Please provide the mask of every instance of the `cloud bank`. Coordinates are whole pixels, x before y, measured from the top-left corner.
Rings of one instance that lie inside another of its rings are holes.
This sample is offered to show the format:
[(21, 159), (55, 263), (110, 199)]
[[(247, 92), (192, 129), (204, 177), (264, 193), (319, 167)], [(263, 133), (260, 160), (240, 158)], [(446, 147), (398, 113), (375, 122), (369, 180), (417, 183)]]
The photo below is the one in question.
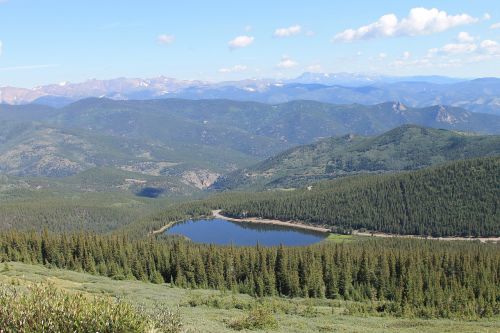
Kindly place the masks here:
[(386, 14), (379, 18), (376, 22), (354, 29), (347, 29), (335, 35), (333, 39), (334, 42), (348, 42), (358, 40), (363, 40), (404, 36), (411, 36), (426, 35), (444, 31), (454, 27), (474, 23), (480, 20), (467, 14), (450, 15), (444, 11), (439, 10), (435, 8), (429, 9), (420, 7), (411, 9), (407, 17), (400, 19), (394, 14)]

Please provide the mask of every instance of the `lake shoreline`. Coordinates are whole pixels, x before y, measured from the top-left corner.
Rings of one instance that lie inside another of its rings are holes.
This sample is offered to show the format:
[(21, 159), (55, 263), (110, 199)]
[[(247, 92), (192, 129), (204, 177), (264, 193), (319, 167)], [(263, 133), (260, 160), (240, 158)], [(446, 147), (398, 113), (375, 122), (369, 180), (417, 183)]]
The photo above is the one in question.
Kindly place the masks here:
[[(222, 210), (212, 210), (212, 216), (204, 216), (207, 218), (217, 218), (233, 222), (243, 222), (259, 224), (277, 225), (287, 227), (318, 232), (320, 233), (331, 234), (331, 230), (327, 228), (309, 225), (300, 222), (292, 221), (284, 221), (251, 217), (247, 218), (235, 218), (226, 216), (221, 214)], [(406, 238), (426, 240), (451, 241), (479, 241), (483, 243), (491, 242), (495, 243), (500, 242), (500, 237), (460, 237), (456, 236), (444, 237), (439, 237), (416, 235), (406, 235), (392, 234), (380, 232), (369, 232), (371, 231), (361, 232), (355, 229), (351, 235), (355, 236), (366, 237), (389, 238)], [(151, 235), (161, 234), (174, 225), (180, 222), (184, 222), (184, 220), (180, 220), (178, 221), (173, 221), (159, 229), (151, 232)]]
[(481, 243), (494, 242), (492, 243), (500, 242), (500, 237), (464, 237), (456, 236), (442, 237), (438, 237), (418, 235), (392, 234), (380, 232), (368, 232), (370, 231), (362, 232), (355, 230), (352, 233), (352, 235), (364, 237), (394, 238), (406, 238), (426, 240), (451, 241), (480, 241)]
[(170, 222), (159, 229), (151, 232), (151, 235), (154, 235), (165, 232), (165, 231), (171, 227), (176, 224), (185, 221), (183, 220), (177, 220), (179, 221), (174, 221)]
[(222, 219), (233, 222), (246, 222), (259, 224), (263, 224), (276, 225), (294, 228), (306, 230), (314, 231), (322, 233), (331, 233), (331, 230), (327, 228), (303, 224), (298, 222), (290, 221), (284, 221), (268, 219), (256, 218), (234, 218), (223, 215), (221, 213), (222, 210), (212, 210), (212, 214), (214, 218)]
[[(408, 235), (392, 234), (380, 232), (362, 232), (355, 230), (350, 234), (354, 236), (367, 237), (390, 238), (406, 238), (426, 240), (451, 241), (479, 241), (482, 243), (491, 242), (495, 243), (500, 241), (500, 237), (461, 237), (457, 236), (439, 237), (416, 235)], [(212, 210), (213, 217), (235, 222), (245, 222), (267, 224), (279, 225), (298, 228), (308, 230), (312, 230), (325, 233), (332, 233), (330, 229), (308, 225), (298, 222), (256, 218), (245, 218), (241, 219), (228, 217), (221, 214), (221, 210)]]

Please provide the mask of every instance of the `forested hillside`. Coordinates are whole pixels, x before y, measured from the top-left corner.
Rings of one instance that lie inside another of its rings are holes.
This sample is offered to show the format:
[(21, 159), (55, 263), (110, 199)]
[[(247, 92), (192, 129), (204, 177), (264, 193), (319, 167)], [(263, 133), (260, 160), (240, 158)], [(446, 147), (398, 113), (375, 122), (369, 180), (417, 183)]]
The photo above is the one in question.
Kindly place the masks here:
[(306, 188), (293, 191), (275, 191), (265, 193), (242, 195), (238, 201), (235, 196), (223, 203), (224, 212), (232, 216), (240, 216), (244, 212), (249, 216), (254, 216), (284, 220), (296, 220), (330, 226), (333, 230), (346, 231), (363, 228), (391, 233), (442, 236), (500, 236), (500, 212), (498, 208), (500, 193), (500, 157), (495, 157), (460, 161), (407, 173), (388, 175), (351, 177), (334, 181), (328, 181), (314, 185), (311, 190)]
[(354, 135), (324, 139), (312, 144), (293, 148), (250, 167), (241, 169), (220, 177), (210, 188), (220, 190), (276, 188), (287, 188), (301, 186), (324, 179), (328, 179), (364, 173), (378, 173), (418, 169), (447, 161), (477, 157), (500, 155), (500, 136), (490, 136), (472, 135), (465, 133), (427, 128), (414, 125), (405, 125), (374, 137), (365, 137)]
[(388, 314), (402, 316), (461, 318), (473, 319), (498, 315), (500, 311), (498, 298), (500, 294), (500, 251), (497, 245), (408, 240), (376, 240), (342, 244), (324, 244), (308, 247), (220, 247), (209, 245), (196, 245), (183, 241), (166, 242), (147, 239), (133, 241), (124, 236), (102, 236), (91, 234), (60, 235), (8, 232), (0, 234), (0, 261), (20, 261), (28, 263), (37, 263), (113, 277), (117, 279), (133, 278), (156, 283), (170, 282), (177, 286), (193, 288), (207, 288), (236, 291), (256, 296), (272, 295), (337, 299), (367, 302), (352, 304), (349, 308), (352, 313)]
[[(326, 137), (349, 134), (360, 135), (375, 135), (405, 124), (416, 124), (424, 126), (490, 134), (500, 133), (500, 116), (472, 113), (460, 108), (441, 106), (422, 108), (411, 108), (399, 103), (386, 103), (368, 106), (358, 105), (335, 105), (309, 101), (297, 101), (275, 105), (225, 100), (182, 100), (178, 99), (117, 101), (104, 98), (92, 98), (78, 101), (59, 109), (34, 105), (0, 105), (0, 172), (9, 176), (63, 178), (91, 170), (96, 176), (99, 171), (109, 176), (114, 168), (116, 175), (123, 175), (122, 171), (131, 172), (131, 176), (123, 177), (111, 189), (130, 192), (127, 181), (164, 195), (190, 194), (208, 188), (219, 176), (250, 165), (297, 145), (311, 143)], [(77, 190), (100, 190), (99, 181)]]

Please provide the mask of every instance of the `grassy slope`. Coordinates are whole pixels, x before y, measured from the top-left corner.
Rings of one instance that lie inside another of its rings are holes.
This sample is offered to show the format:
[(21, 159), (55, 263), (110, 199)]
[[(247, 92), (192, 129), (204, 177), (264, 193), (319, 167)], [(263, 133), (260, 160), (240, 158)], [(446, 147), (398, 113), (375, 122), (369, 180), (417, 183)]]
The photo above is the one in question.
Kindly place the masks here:
[[(41, 281), (50, 281), (59, 287), (72, 291), (81, 291), (96, 294), (105, 294), (122, 297), (127, 301), (137, 305), (142, 304), (150, 309), (160, 303), (172, 308), (185, 303), (193, 293), (201, 296), (220, 295), (217, 291), (192, 291), (176, 288), (172, 288), (166, 285), (157, 285), (135, 281), (115, 281), (105, 277), (100, 277), (87, 274), (18, 263), (9, 263), (9, 271), (4, 271), (4, 265), (0, 266), (0, 282), (18, 281), (22, 284)], [(500, 331), (500, 318), (476, 321), (426, 320), (403, 319), (387, 317), (363, 317), (344, 315), (342, 305), (335, 307), (332, 315), (332, 307), (328, 306), (326, 301), (319, 301), (313, 308), (318, 312), (314, 318), (297, 315), (278, 314), (279, 328), (276, 332), (371, 332), (495, 332)], [(224, 323), (244, 314), (242, 310), (232, 309), (221, 309), (205, 306), (191, 307), (181, 306), (180, 311), (185, 322), (192, 332), (220, 333), (225, 332), (234, 332)], [(243, 295), (234, 295), (239, 301), (249, 301), (250, 297)], [(297, 300), (301, 303), (307, 304), (308, 300)]]

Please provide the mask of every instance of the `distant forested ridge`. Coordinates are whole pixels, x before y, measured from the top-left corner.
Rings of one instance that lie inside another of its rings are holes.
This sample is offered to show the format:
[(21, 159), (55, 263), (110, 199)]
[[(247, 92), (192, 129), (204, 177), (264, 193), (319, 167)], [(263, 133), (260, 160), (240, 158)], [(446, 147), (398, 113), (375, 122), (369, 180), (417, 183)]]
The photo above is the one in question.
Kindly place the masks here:
[[(374, 105), (337, 105), (303, 100), (273, 105), (260, 103), (225, 100), (184, 100), (178, 99), (117, 101), (104, 98), (91, 98), (81, 100), (59, 109), (36, 105), (9, 106), (0, 104), (0, 152), (16, 161), (0, 159), (0, 170), (13, 175), (33, 175), (58, 176), (74, 174), (93, 167), (119, 167), (126, 170), (147, 171), (151, 173), (158, 168), (167, 170), (173, 166), (165, 163), (186, 163), (189, 167), (204, 168), (220, 172), (262, 158), (271, 156), (295, 145), (311, 143), (322, 138), (350, 134), (369, 136), (379, 134), (405, 124), (489, 134), (500, 134), (500, 116), (468, 112), (460, 108), (439, 105), (425, 108), (414, 108), (391, 102)], [(50, 165), (39, 163), (42, 147), (46, 155), (50, 152)], [(22, 153), (29, 149), (34, 157), (27, 161), (17, 161)], [(218, 151), (216, 160), (212, 151)]]
[(249, 216), (286, 220), (295, 220), (329, 226), (334, 230), (343, 232), (355, 229), (365, 228), (369, 230), (400, 234), (407, 234), (441, 236), (500, 236), (500, 212), (499, 208), (500, 188), (500, 157), (492, 157), (459, 161), (417, 171), (390, 175), (359, 176), (318, 183), (311, 187), (292, 191), (274, 191), (265, 193), (234, 195), (221, 203), (224, 213), (233, 216), (240, 216), (244, 212)]
[(58, 108), (36, 105), (0, 105), (0, 172), (8, 176), (29, 177), (47, 177), (54, 181), (84, 175), (90, 182), (83, 187), (69, 183), (76, 191), (103, 191), (98, 178), (108, 178), (112, 191), (139, 192), (144, 188), (155, 188), (164, 196), (190, 194), (209, 187), (220, 175), (249, 166), (297, 145), (309, 144), (328, 137), (352, 134), (364, 136), (376, 135), (405, 124), (485, 134), (500, 134), (500, 116), (470, 112), (461, 108), (439, 105), (422, 108), (413, 108), (397, 102), (391, 102), (374, 105), (336, 105), (304, 100), (272, 105), (260, 103), (225, 100), (189, 100), (173, 99), (151, 100), (113, 100), (105, 98), (89, 98)]
[(415, 125), (403, 125), (377, 136), (368, 137), (349, 135), (324, 139), (312, 144), (296, 147), (288, 150), (254, 165), (222, 176), (209, 188), (219, 190), (278, 188), (289, 188), (301, 186), (322, 180), (335, 178), (364, 173), (379, 173), (419, 169), (448, 161), (470, 158), (500, 155), (500, 135), (473, 135), (467, 133), (438, 129), (427, 128)]
[(169, 282), (181, 287), (232, 290), (256, 296), (275, 295), (291, 297), (322, 297), (367, 302), (356, 305), (361, 312), (385, 313), (403, 316), (465, 318), (489, 317), (500, 313), (500, 247), (493, 244), (459, 243), (399, 239), (377, 240), (338, 244), (328, 243), (307, 247), (245, 247), (198, 245), (180, 240), (168, 242), (152, 239), (132, 240), (125, 236), (102, 236), (94, 234), (52, 235), (47, 233), (20, 233), (12, 231), (0, 234), (0, 261), (18, 261), (34, 264), (39, 264), (109, 276), (118, 279), (132, 278), (157, 283)]

